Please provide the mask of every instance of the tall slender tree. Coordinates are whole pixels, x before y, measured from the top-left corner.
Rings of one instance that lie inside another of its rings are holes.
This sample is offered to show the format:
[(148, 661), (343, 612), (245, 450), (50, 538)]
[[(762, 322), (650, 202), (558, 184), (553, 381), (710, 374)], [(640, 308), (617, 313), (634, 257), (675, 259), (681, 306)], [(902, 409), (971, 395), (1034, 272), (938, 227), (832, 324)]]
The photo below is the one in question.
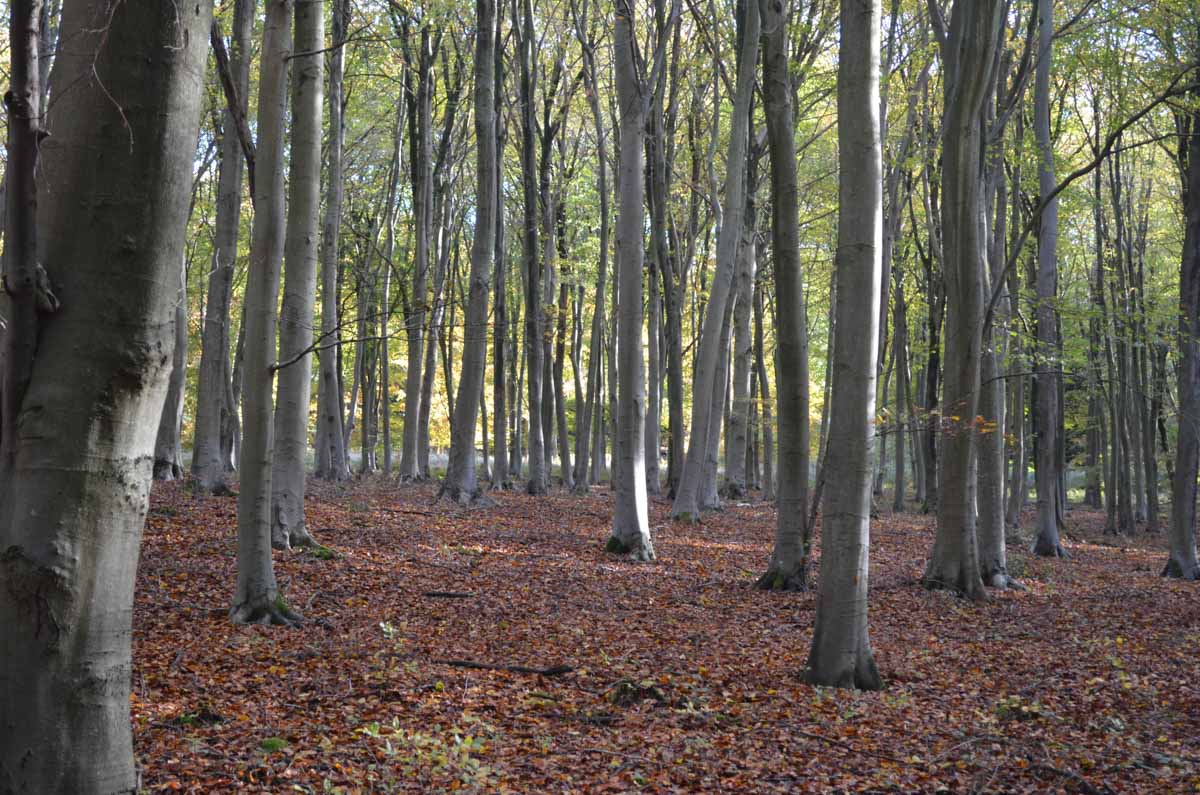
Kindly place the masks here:
[(880, 690), (882, 685), (869, 640), (867, 620), (871, 486), (871, 458), (874, 435), (876, 367), (882, 263), (882, 157), (879, 108), (879, 85), (881, 0), (841, 0), (841, 34), (837, 86), (839, 152), (841, 156), (836, 267), (838, 272), (837, 321), (840, 328), (859, 327), (863, 333), (836, 335), (828, 450), (825, 464), (829, 472), (823, 515), (820, 582), (812, 646), (805, 675), (812, 684)]

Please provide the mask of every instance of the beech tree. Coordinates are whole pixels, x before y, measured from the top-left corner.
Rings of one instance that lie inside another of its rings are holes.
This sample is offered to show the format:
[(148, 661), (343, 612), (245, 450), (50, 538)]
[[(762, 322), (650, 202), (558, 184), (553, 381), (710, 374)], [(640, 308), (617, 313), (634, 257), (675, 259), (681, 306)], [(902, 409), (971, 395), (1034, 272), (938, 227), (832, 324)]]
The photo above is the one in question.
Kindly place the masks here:
[[(644, 439), (645, 405), (645, 377), (641, 339), (643, 326), (644, 186), (643, 167), (645, 124), (654, 86), (664, 66), (667, 44), (666, 33), (659, 34), (651, 59), (644, 59), (636, 35), (636, 0), (617, 0), (614, 28), (614, 53), (620, 122), (620, 150), (617, 174), (618, 222), (616, 227), (618, 300), (617, 333), (622, 340), (618, 365), (619, 392), (615, 457), (619, 462), (615, 477), (616, 502), (614, 507), (612, 533), (606, 550), (642, 560), (652, 560), (655, 556), (649, 528)], [(678, 14), (678, 0), (672, 3), (671, 18)]]
[[(139, 542), (149, 500), (155, 437), (171, 367), (172, 335), (212, 7), (202, 0), (181, 11), (171, 4), (109, 4), (80, 0), (64, 2), (60, 32), (71, 45), (58, 51), (50, 78), (55, 86), (72, 86), (55, 97), (43, 118), (37, 65), (39, 2), (13, 2), (10, 19), (9, 167), (4, 279), (8, 294), (0, 398), (0, 601), (0, 623), (6, 634), (0, 668), (0, 786), (11, 792), (62, 793), (131, 792), (139, 786), (130, 730), (131, 626)], [(80, 214), (80, 197), (106, 197)]]
[(285, 277), (279, 327), (279, 361), (272, 367), (278, 372), (271, 485), (271, 518), (272, 546), (279, 549), (317, 544), (306, 529), (304, 503), (313, 338), (318, 251), (316, 230), (319, 222), (323, 67), (324, 13), (322, 0), (295, 0), (294, 52), (291, 56), (293, 106), (290, 142), (289, 194), (285, 248)]
[(291, 51), (291, 22), (294, 0), (267, 0), (260, 59), (260, 69), (256, 171), (255, 214), (246, 287), (243, 414), (244, 433), (238, 502), (237, 582), (230, 617), (236, 623), (293, 624), (299, 617), (282, 600), (275, 577), (271, 552), (272, 511), (273, 387), (276, 362), (277, 311), (284, 244), (284, 125), (287, 101), (287, 64)]
[(882, 687), (868, 636), (867, 610), (872, 451), (874, 435), (876, 368), (882, 261), (882, 156), (879, 108), (879, 85), (881, 0), (842, 0), (837, 94), (839, 151), (842, 159), (839, 176), (837, 265), (837, 322), (842, 329), (856, 323), (863, 333), (836, 335), (828, 448), (825, 466), (830, 470), (824, 501), (819, 589), (812, 645), (805, 674), (811, 684), (875, 690)]
[(476, 32), (474, 104), (476, 147), (476, 203), (464, 340), (463, 367), (455, 407), (449, 463), (443, 489), (450, 498), (459, 501), (471, 500), (478, 490), (475, 460), (475, 433), (480, 399), (484, 385), (484, 371), (487, 349), (488, 294), (494, 251), (498, 193), (496, 130), (493, 77), (495, 54), (494, 30), (496, 11), (496, 0), (476, 0)]
[(928, 587), (953, 589), (973, 599), (985, 598), (979, 563), (975, 508), (976, 441), (984, 312), (983, 282), (986, 251), (984, 212), (983, 117), (1003, 20), (1001, 0), (955, 1), (947, 26), (935, 1), (930, 0), (930, 11), (942, 55), (942, 65), (945, 70), (941, 202), (947, 311), (937, 526), (935, 543), (923, 580)]
[[(207, 284), (207, 301), (201, 340), (201, 352), (197, 381), (191, 469), (197, 488), (203, 492), (227, 495), (231, 493), (225, 481), (225, 473), (234, 463), (225, 457), (230, 445), (225, 441), (238, 414), (233, 399), (230, 328), (230, 308), (232, 303), (240, 224), (244, 155), (252, 160), (252, 146), (246, 121), (250, 79), (250, 44), (255, 13), (255, 0), (236, 0), (227, 64), (223, 65), (218, 55), (218, 68), (224, 73), (227, 65), (227, 100), (222, 119), (212, 265)], [(221, 48), (225, 47), (215, 23), (211, 38)]]

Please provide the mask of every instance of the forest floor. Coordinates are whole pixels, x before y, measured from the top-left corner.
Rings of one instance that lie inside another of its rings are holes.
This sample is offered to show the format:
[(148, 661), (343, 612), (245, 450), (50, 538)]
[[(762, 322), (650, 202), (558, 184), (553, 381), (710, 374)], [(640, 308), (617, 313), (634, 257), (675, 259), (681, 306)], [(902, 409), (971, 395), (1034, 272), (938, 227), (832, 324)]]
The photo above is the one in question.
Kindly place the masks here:
[[(312, 484), (308, 525), (333, 556), (300, 551), (276, 555), (276, 570), (288, 602), (310, 619), (297, 629), (231, 626), (226, 615), (235, 579), (236, 499), (195, 497), (179, 483), (156, 486), (143, 546), (135, 606), (133, 701), (135, 741), (146, 791), (247, 792), (1017, 792), (1152, 793), (1200, 791), (1200, 586), (1160, 579), (1164, 541), (1161, 537), (1104, 538), (1101, 516), (1074, 510), (1069, 516), (1068, 561), (1034, 559), (1013, 543), (1011, 568), (1029, 590), (995, 593), (988, 603), (973, 604), (917, 584), (934, 532), (930, 516), (885, 516), (873, 524), (869, 627), (886, 690), (866, 694), (811, 687), (799, 678), (811, 640), (815, 594), (753, 591), (770, 551), (775, 511), (763, 503), (738, 504), (695, 525), (670, 523), (668, 502), (651, 502), (658, 562), (642, 565), (604, 554), (613, 497), (599, 489), (592, 496), (497, 494), (495, 507), (472, 509), (433, 503), (434, 486), (397, 486), (379, 479), (340, 487)], [(463, 666), (471, 664), (550, 670), (542, 673)]]

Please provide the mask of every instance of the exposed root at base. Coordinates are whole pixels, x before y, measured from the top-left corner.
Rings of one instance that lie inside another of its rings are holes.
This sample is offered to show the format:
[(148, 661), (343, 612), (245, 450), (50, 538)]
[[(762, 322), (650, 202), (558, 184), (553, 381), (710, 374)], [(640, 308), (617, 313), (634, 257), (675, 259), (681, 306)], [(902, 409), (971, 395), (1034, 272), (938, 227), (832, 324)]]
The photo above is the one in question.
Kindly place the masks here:
[(1033, 554), (1043, 557), (1066, 559), (1070, 559), (1070, 556), (1064, 547), (1059, 543), (1050, 543), (1038, 538), (1035, 542), (1031, 550)]
[(755, 589), (778, 592), (804, 592), (809, 590), (809, 584), (807, 578), (807, 571), (805, 567), (799, 567), (786, 575), (782, 570), (775, 568), (770, 569), (758, 578), (755, 583)]
[(652, 548), (648, 547), (645, 543), (630, 544), (612, 534), (605, 545), (604, 551), (611, 554), (628, 556), (632, 560), (646, 562), (655, 560), (655, 554)]
[(952, 582), (946, 578), (927, 573), (920, 581), (921, 586), (927, 590), (942, 590), (949, 591), (969, 601), (988, 601), (989, 597), (981, 579), (976, 583), (968, 585), (958, 581)]
[(291, 609), (282, 598), (276, 598), (274, 602), (255, 604), (248, 603), (234, 606), (230, 612), (230, 620), (236, 624), (295, 627), (303, 622), (303, 616)]

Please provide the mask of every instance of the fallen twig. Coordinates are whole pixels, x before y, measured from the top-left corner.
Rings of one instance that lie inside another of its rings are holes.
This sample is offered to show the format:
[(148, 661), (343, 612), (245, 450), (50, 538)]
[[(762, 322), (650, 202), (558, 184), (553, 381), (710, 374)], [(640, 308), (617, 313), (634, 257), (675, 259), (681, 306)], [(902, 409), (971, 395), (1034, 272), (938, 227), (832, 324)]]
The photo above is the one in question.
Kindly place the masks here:
[(477, 594), (466, 592), (442, 591), (427, 591), (422, 594), (423, 596), (433, 598), (462, 599), (474, 598)]
[(556, 676), (570, 673), (574, 670), (572, 666), (560, 665), (544, 668), (540, 668), (517, 665), (496, 664), (457, 659), (435, 659), (431, 662), (462, 668), (499, 671), (547, 676)]

